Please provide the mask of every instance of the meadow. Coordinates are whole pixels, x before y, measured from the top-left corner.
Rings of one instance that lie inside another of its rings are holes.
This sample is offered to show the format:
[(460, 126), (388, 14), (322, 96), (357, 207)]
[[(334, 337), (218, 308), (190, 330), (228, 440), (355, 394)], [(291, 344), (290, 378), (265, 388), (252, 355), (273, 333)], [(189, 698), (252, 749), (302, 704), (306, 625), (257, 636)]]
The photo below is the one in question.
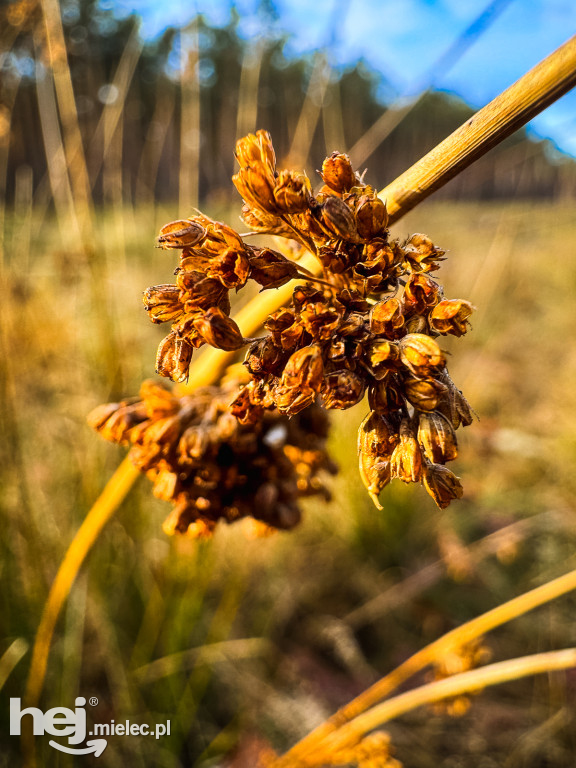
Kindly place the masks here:
[[(365, 402), (332, 417), (331, 453), (342, 468), (332, 483), (333, 501), (306, 503), (303, 523), (293, 532), (251, 540), (241, 524), (220, 527), (212, 541), (198, 542), (166, 537), (160, 528), (169, 506), (153, 498), (146, 480), (140, 480), (96, 544), (71, 593), (54, 640), (41, 707), (63, 706), (77, 695), (98, 697), (97, 721), (172, 722), (170, 739), (111, 738), (99, 766), (252, 766), (262, 745), (285, 749), (411, 653), (463, 621), (576, 566), (573, 385), (576, 374), (576, 349), (571, 342), (576, 267), (572, 258), (576, 219), (572, 201), (438, 202), (430, 199), (392, 228), (396, 237), (423, 231), (449, 253), (439, 273), (448, 297), (469, 299), (477, 308), (467, 338), (446, 340), (451, 375), (470, 401), (479, 419), (462, 432), (456, 470), (466, 490), (463, 499), (441, 513), (420, 487), (394, 483), (382, 493), (383, 512), (374, 509), (357, 476), (356, 429), (368, 408)], [(86, 414), (98, 404), (135, 394), (142, 379), (154, 377), (154, 355), (163, 330), (150, 324), (141, 303), (142, 290), (164, 281), (172, 268), (165, 251), (152, 248), (159, 226), (177, 217), (176, 205), (95, 209), (95, 241), (83, 249), (67, 227), (23, 198), (5, 214), (0, 385), (2, 402), (0, 570), (3, 586), (0, 607), (0, 718), (6, 722), (8, 697), (23, 695), (32, 644), (48, 590), (69, 542), (125, 451), (102, 441), (86, 424)], [(397, 759), (414, 768), (573, 766), (576, 753), (575, 721), (576, 677), (572, 670), (486, 690), (460, 718), (439, 710), (419, 709), (389, 725)], [(574, 597), (568, 596), (492, 633), (486, 641), (494, 660), (575, 645)], [(76, 763), (38, 740), (39, 765), (67, 767)], [(3, 732), (0, 765), (18, 765), (21, 744)], [(239, 208), (212, 204), (204, 212), (235, 226)]]

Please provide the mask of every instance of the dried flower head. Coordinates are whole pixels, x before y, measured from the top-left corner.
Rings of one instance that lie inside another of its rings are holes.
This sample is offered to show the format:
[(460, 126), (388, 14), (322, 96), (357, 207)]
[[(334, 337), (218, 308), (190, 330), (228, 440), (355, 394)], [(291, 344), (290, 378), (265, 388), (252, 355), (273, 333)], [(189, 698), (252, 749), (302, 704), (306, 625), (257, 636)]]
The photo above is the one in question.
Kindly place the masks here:
[(139, 398), (98, 407), (89, 417), (89, 422), (104, 437), (114, 442), (129, 445), (131, 459), (152, 481), (155, 495), (175, 505), (164, 525), (164, 532), (198, 538), (209, 536), (221, 519), (229, 523), (244, 517), (252, 517), (271, 529), (288, 529), (297, 524), (301, 515), (298, 499), (316, 494), (328, 499), (329, 493), (324, 484), (323, 475), (336, 470), (326, 453), (327, 417), (317, 405), (301, 416), (289, 420), (271, 406), (263, 408), (259, 422), (242, 425), (230, 412), (230, 403), (247, 389), (235, 378), (230, 378), (219, 387), (202, 387), (192, 394), (179, 397), (161, 385), (148, 381), (143, 383)]
[[(292, 243), (283, 251), (250, 244), (231, 227), (201, 214), (169, 223), (160, 230), (157, 246), (181, 252), (173, 282), (150, 287), (144, 293), (144, 306), (152, 322), (172, 325), (158, 348), (157, 373), (178, 382), (186, 381), (194, 350), (206, 344), (231, 352), (246, 347), (244, 384), (235, 383), (233, 390), (216, 388), (185, 397), (161, 396), (149, 385), (140, 398), (94, 412), (93, 425), (108, 439), (130, 443), (133, 458), (154, 480), (156, 493), (176, 503), (167, 529), (202, 536), (209, 534), (218, 519), (248, 516), (251, 503), (266, 526), (291, 527), (299, 516), (294, 498), (318, 488), (314, 473), (299, 477), (297, 467), (310, 467), (309, 458), (297, 461), (295, 451), (304, 450), (298, 425), (307, 419), (319, 424), (320, 409), (348, 409), (368, 394), (369, 413), (360, 426), (358, 444), (360, 475), (377, 507), (381, 490), (395, 477), (406, 483), (420, 482), (441, 509), (463, 494), (459, 479), (444, 465), (457, 457), (456, 429), (472, 422), (472, 409), (450, 378), (439, 339), (447, 334), (462, 336), (468, 329), (473, 306), (463, 299), (444, 299), (442, 285), (432, 276), (445, 254), (420, 232), (401, 242), (389, 238), (387, 206), (353, 168), (349, 156), (334, 151), (321, 165), (322, 188), (314, 195), (309, 178), (300, 171), (278, 168), (270, 135), (262, 129), (239, 140), (235, 148), (239, 169), (232, 179), (243, 199), (242, 218), (253, 231), (281, 236)], [(265, 336), (248, 340), (230, 315), (230, 290), (239, 291), (252, 279), (261, 290), (272, 290), (297, 278), (290, 303), (264, 319)], [(271, 450), (264, 438), (282, 423), (287, 442), (274, 456), (279, 466), (274, 472), (268, 458)], [(171, 401), (173, 411), (158, 424), (146, 414), (151, 399)], [(321, 274), (317, 278), (300, 266), (295, 256), (305, 248), (317, 257)], [(282, 472), (295, 481), (283, 483)]]

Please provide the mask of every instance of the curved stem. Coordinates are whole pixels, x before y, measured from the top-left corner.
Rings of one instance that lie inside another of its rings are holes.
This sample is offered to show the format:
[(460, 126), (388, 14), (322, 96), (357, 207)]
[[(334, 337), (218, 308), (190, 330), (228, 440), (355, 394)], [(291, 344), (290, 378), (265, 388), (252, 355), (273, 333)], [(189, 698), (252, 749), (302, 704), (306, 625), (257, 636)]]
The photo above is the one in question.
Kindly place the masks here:
[(383, 699), (408, 679), (441, 657), (448, 649), (466, 644), (499, 626), (565, 594), (576, 589), (576, 569), (562, 576), (513, 599), (452, 630), (419, 651), (342, 708), (293, 747), (275, 763), (274, 768), (287, 768), (295, 762), (301, 761), (315, 750), (337, 730)]
[(496, 663), (463, 673), (410, 690), (374, 707), (339, 729), (327, 740), (311, 760), (306, 760), (306, 766), (329, 764), (329, 760), (343, 749), (353, 748), (368, 732), (401, 715), (423, 705), (429, 705), (453, 697), (480, 691), (487, 687), (511, 681), (524, 677), (568, 668), (576, 666), (576, 647), (564, 650), (537, 654)]

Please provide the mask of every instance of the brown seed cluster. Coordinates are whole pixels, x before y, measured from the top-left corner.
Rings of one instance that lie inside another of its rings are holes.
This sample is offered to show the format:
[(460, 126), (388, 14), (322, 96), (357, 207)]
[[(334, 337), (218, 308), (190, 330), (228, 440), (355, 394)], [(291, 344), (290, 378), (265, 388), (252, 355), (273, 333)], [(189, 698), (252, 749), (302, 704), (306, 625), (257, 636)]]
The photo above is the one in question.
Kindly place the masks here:
[[(473, 308), (469, 301), (445, 299), (441, 285), (432, 276), (445, 254), (424, 234), (414, 234), (402, 242), (389, 239), (386, 205), (353, 168), (347, 155), (335, 152), (324, 161), (320, 174), (324, 185), (315, 195), (304, 173), (278, 169), (269, 133), (261, 130), (237, 142), (236, 155), (240, 168), (233, 181), (243, 198), (242, 218), (253, 231), (288, 238), (293, 253), (305, 249), (317, 256), (322, 275), (317, 278), (279, 250), (252, 246), (231, 227), (200, 214), (163, 226), (156, 245), (180, 251), (175, 282), (151, 287), (144, 292), (144, 305), (153, 323), (171, 322), (171, 330), (159, 345), (156, 371), (178, 383), (187, 380), (193, 350), (206, 343), (229, 352), (248, 346), (245, 362), (250, 381), (225, 396), (210, 390), (218, 420), (245, 443), (262, 448), (263, 432), (284, 415), (299, 418), (281, 422), (295, 428), (321, 405), (326, 409), (347, 409), (367, 397), (369, 412), (358, 430), (359, 473), (377, 507), (381, 490), (395, 477), (406, 483), (420, 482), (441, 509), (463, 494), (459, 479), (444, 465), (457, 457), (456, 429), (473, 421), (470, 406), (450, 378), (439, 337), (449, 334), (459, 337), (467, 331)], [(226, 468), (228, 487), (219, 482), (204, 493), (202, 469), (176, 472), (162, 463), (146, 467), (150, 450), (194, 464), (194, 450), (209, 464), (212, 476), (219, 479), (226, 466), (218, 445), (219, 427), (210, 421), (210, 430), (188, 421), (189, 399), (165, 398), (181, 403), (170, 424), (184, 422), (196, 441), (191, 449), (180, 434), (166, 442), (162, 428), (148, 424), (119, 437), (132, 443), (137, 462), (154, 479), (158, 494), (177, 502), (173, 531), (192, 524), (245, 515), (255, 498), (242, 500)], [(266, 317), (263, 337), (246, 340), (230, 315), (229, 291), (241, 289), (251, 278), (264, 289), (276, 288), (299, 277), (290, 304)], [(284, 497), (280, 494), (263, 506), (265, 520), (278, 527), (291, 527), (298, 515), (270, 512)], [(132, 408), (149, 413), (145, 395), (136, 402), (114, 406), (112, 423)], [(98, 428), (115, 440), (106, 421)], [(241, 477), (249, 476), (248, 466), (243, 462)], [(249, 454), (260, 468), (257, 451)], [(260, 487), (248, 482), (243, 492)], [(209, 397), (202, 389), (197, 398)]]
[(267, 410), (257, 423), (242, 426), (230, 411), (229, 405), (240, 387), (235, 374), (224, 379), (220, 386), (199, 388), (193, 394), (178, 397), (162, 385), (150, 380), (142, 384), (139, 397), (98, 407), (89, 415), (89, 422), (103, 437), (116, 443), (130, 445), (130, 456), (135, 465), (152, 481), (155, 496), (174, 503), (174, 509), (163, 525), (167, 534), (179, 533), (194, 537), (209, 536), (220, 519), (230, 523), (244, 517), (252, 517), (265, 525), (254, 528), (263, 534), (270, 529), (290, 529), (298, 523), (301, 515), (298, 500), (303, 497), (317, 495), (330, 498), (321, 475), (336, 472), (324, 449), (328, 428), (327, 415), (317, 405), (292, 421), (274, 410)]

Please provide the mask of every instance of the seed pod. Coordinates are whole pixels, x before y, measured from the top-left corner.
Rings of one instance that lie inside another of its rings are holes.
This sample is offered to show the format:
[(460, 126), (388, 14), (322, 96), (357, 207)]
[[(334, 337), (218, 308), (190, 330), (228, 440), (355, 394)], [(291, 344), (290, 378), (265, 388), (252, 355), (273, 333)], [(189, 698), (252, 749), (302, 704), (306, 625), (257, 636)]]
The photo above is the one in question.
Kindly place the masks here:
[(445, 358), (437, 343), (430, 337), (424, 334), (408, 334), (399, 341), (400, 354), (402, 363), (413, 373), (417, 376), (422, 375), (426, 375), (428, 372), (445, 364)]
[(325, 376), (322, 391), (322, 395), (324, 406), (328, 409), (346, 409), (358, 403), (363, 397), (365, 390), (365, 382), (362, 377), (350, 370), (343, 369), (329, 373)]
[(229, 405), (230, 411), (238, 420), (240, 424), (244, 425), (249, 424), (255, 424), (261, 421), (265, 409), (260, 405), (253, 402), (251, 396), (250, 384), (241, 388)]
[(279, 209), (274, 197), (275, 176), (269, 171), (265, 170), (263, 166), (255, 166), (242, 169), (238, 173), (232, 176), (232, 180), (238, 191), (246, 202), (252, 207), (263, 210), (267, 214), (277, 214)]
[(307, 304), (300, 314), (301, 321), (305, 329), (312, 337), (316, 341), (327, 341), (336, 333), (341, 321), (341, 316), (336, 310), (322, 302)]
[(358, 234), (355, 221), (354, 216), (349, 207), (338, 197), (330, 196), (325, 201), (320, 209), (321, 223), (325, 229), (329, 236), (340, 238), (354, 242), (358, 242)]
[(444, 464), (448, 461), (453, 460), (458, 456), (456, 435), (449, 421), (439, 413), (421, 413), (419, 417), (418, 430), (418, 440), (427, 459), (433, 463)]
[(359, 236), (365, 240), (369, 240), (381, 234), (385, 230), (388, 220), (388, 216), (385, 203), (376, 195), (363, 195), (358, 199), (355, 211), (357, 228)]
[(206, 230), (198, 221), (192, 220), (179, 220), (171, 222), (162, 227), (156, 241), (158, 247), (165, 249), (179, 249), (196, 245), (206, 236)]
[(366, 346), (365, 358), (370, 366), (376, 379), (384, 377), (389, 370), (397, 369), (400, 363), (400, 352), (397, 344), (393, 342), (383, 339), (375, 339)]
[[(90, 427), (102, 433), (107, 423), (113, 415), (117, 413), (122, 406), (122, 403), (108, 403), (97, 407), (90, 412), (87, 418), (87, 422)], [(104, 439), (111, 439), (109, 436)]]
[(404, 418), (401, 423), (399, 433), (400, 441), (394, 450), (391, 459), (391, 474), (393, 478), (400, 478), (404, 483), (416, 482), (421, 479), (422, 469), (422, 455), (416, 437), (414, 427), (409, 419)]
[(213, 307), (203, 314), (198, 316), (194, 321), (194, 326), (205, 340), (208, 343), (212, 346), (225, 351), (232, 351), (244, 346), (245, 342), (238, 326), (234, 320), (227, 316), (218, 307)]
[(257, 378), (262, 378), (268, 376), (280, 376), (284, 368), (288, 355), (279, 347), (274, 344), (270, 336), (252, 343), (247, 353), (245, 363), (248, 371)]
[(382, 415), (371, 411), (359, 427), (358, 436), (359, 469), (362, 479), (369, 494), (378, 509), (383, 509), (378, 500), (378, 496), (382, 489), (389, 483), (391, 478), (390, 469), (390, 458), (393, 452), (398, 436), (392, 423)]
[(200, 310), (207, 310), (213, 306), (217, 306), (224, 300), (227, 295), (227, 289), (219, 280), (212, 278), (205, 277), (202, 273), (183, 270), (177, 273), (177, 284), (180, 290), (180, 299), (183, 303), (187, 313)]
[(274, 399), (276, 406), (280, 412), (293, 415), (310, 406), (314, 403), (316, 396), (316, 392), (309, 387), (303, 386), (299, 387), (295, 386), (286, 386), (281, 383), (273, 388)]
[(188, 377), (188, 371), (192, 355), (193, 348), (186, 339), (179, 336), (173, 331), (161, 341), (157, 351), (156, 364), (156, 369), (157, 373), (171, 379), (175, 382), (180, 382), (185, 381)]
[(295, 287), (292, 298), (295, 310), (299, 313), (307, 303), (312, 303), (324, 301), (324, 295), (323, 291), (310, 284), (300, 285)]
[(279, 173), (274, 189), (274, 197), (278, 210), (283, 213), (292, 214), (304, 211), (308, 209), (311, 196), (310, 182), (304, 174), (300, 174), (293, 171), (284, 170)]
[(435, 306), (429, 316), (429, 320), (431, 327), (439, 333), (444, 334), (451, 334), (455, 336), (460, 337), (466, 333), (469, 325), (468, 318), (474, 309), (473, 305), (468, 301), (457, 299), (455, 300), (444, 300)]
[(445, 252), (439, 248), (435, 247), (431, 240), (425, 235), (418, 233), (411, 236), (403, 245), (403, 249), (406, 267), (413, 271), (417, 271), (426, 272), (438, 269), (439, 265), (438, 262), (442, 260)]
[(250, 265), (248, 257), (244, 249), (240, 250), (236, 248), (227, 248), (220, 251), (210, 262), (206, 270), (206, 276), (217, 280), (228, 289), (234, 288), (238, 289), (243, 286), (246, 282), (250, 273)]
[(405, 285), (403, 298), (406, 313), (423, 315), (432, 307), (436, 305), (441, 298), (441, 289), (438, 283), (424, 273), (413, 273)]
[[(193, 348), (197, 349), (204, 345), (206, 341), (202, 334), (198, 330), (196, 326), (196, 322), (202, 315), (202, 310), (196, 310), (196, 311), (186, 314), (176, 323), (172, 324), (172, 330), (179, 336), (185, 339)], [(190, 301), (185, 303), (190, 306)]]
[(323, 161), (321, 175), (324, 182), (328, 187), (338, 193), (347, 191), (357, 184), (357, 178), (352, 166), (348, 155), (335, 151)]
[(263, 130), (259, 130), (254, 134), (250, 134), (238, 140), (236, 144), (235, 155), (241, 167), (244, 167), (262, 163), (268, 167), (272, 172), (275, 168), (276, 164), (276, 159), (271, 137), (267, 131)]
[(402, 390), (396, 376), (388, 372), (382, 379), (374, 381), (368, 389), (368, 400), (371, 410), (384, 414), (390, 414), (398, 412), (404, 407), (404, 399)]
[(422, 479), (425, 489), (432, 497), (440, 509), (444, 509), (449, 506), (452, 500), (461, 498), (463, 494), (463, 489), (458, 477), (446, 467), (440, 464), (430, 463), (427, 462), (424, 470)]
[(404, 393), (407, 399), (417, 410), (424, 411), (434, 411), (438, 406), (442, 398), (446, 396), (447, 388), (443, 383), (433, 378), (424, 378), (413, 376), (406, 376), (403, 381), (404, 389)]
[(293, 353), (288, 360), (281, 379), (281, 385), (288, 387), (307, 387), (311, 389), (317, 394), (320, 390), (322, 385), (324, 369), (321, 348), (317, 345), (312, 345), (300, 349)]
[(277, 288), (299, 276), (299, 270), (297, 264), (291, 261), (281, 254), (277, 252), (267, 248), (258, 249), (254, 248), (249, 252), (250, 274), (250, 278), (254, 280), (266, 289)]
[(398, 338), (397, 337), (404, 324), (404, 318), (402, 312), (402, 307), (398, 299), (394, 298), (389, 298), (374, 305), (370, 313), (370, 331), (377, 336), (384, 335), (390, 339)]
[(161, 418), (177, 413), (181, 408), (181, 400), (171, 392), (164, 383), (151, 379), (147, 379), (142, 382), (139, 392), (139, 397), (146, 409), (147, 416), (152, 419)]
[(346, 344), (344, 340), (340, 339), (335, 339), (337, 340), (332, 341), (329, 347), (327, 356), (330, 361), (337, 365), (346, 361)]
[(351, 311), (342, 322), (339, 329), (338, 336), (346, 338), (363, 338), (367, 335), (365, 324), (363, 313)]
[(169, 284), (149, 287), (143, 294), (143, 301), (145, 309), (153, 323), (161, 323), (176, 320), (182, 315), (184, 309), (179, 297), (180, 292), (177, 285)]
[(445, 369), (440, 376), (441, 380), (445, 383), (448, 388), (447, 396), (443, 399), (439, 405), (438, 410), (448, 418), (456, 430), (460, 425), (469, 426), (473, 420), (473, 411), (467, 400), (462, 393), (456, 386)]

